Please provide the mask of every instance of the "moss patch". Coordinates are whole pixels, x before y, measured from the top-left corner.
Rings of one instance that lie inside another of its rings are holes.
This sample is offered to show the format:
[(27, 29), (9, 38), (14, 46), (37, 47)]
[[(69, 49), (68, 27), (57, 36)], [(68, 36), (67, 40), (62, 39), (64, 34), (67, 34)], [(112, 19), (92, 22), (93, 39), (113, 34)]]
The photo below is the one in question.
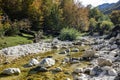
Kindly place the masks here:
[[(75, 64), (71, 64), (69, 63), (65, 64), (61, 64), (62, 60), (67, 56), (63, 55), (57, 54), (58, 51), (52, 51), (44, 53), (33, 54), (23, 57), (21, 57), (13, 61), (9, 64), (1, 64), (0, 67), (0, 73), (6, 68), (20, 68), (20, 69), (22, 73), (19, 75), (7, 76), (3, 76), (5, 75), (0, 74), (0, 80), (65, 80), (67, 78), (71, 78), (72, 80), (72, 75), (71, 75), (74, 68), (77, 67), (83, 67), (87, 65), (87, 62), (82, 62)], [(38, 58), (39, 61), (44, 58), (48, 56), (54, 56), (52, 57), (56, 60), (56, 64), (50, 68), (47, 69), (50, 71), (46, 72), (39, 72), (31, 74), (30, 71), (37, 66), (25, 68), (24, 65), (28, 63), (31, 58)], [(52, 72), (52, 68), (53, 69), (57, 67), (61, 67), (63, 71), (61, 72), (59, 72), (55, 74)], [(73, 53), (72, 56), (79, 56), (83, 53), (81, 52), (79, 53)]]

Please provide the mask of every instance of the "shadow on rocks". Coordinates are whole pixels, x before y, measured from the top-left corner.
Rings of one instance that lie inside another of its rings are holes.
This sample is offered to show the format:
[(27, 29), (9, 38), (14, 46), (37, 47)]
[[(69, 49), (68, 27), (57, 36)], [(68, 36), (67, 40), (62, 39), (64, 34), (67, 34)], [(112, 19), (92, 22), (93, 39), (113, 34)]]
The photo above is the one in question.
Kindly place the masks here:
[(17, 76), (17, 74), (15, 74), (9, 75), (1, 73), (0, 74), (0, 78), (4, 77), (3, 78), (5, 77), (14, 76), (12, 75)]
[(48, 69), (44, 67), (38, 67), (40, 66), (36, 67), (30, 70), (29, 73), (30, 74), (34, 74), (40, 72), (47, 72), (48, 70)]
[(114, 80), (120, 80), (120, 71), (117, 76), (116, 76)]

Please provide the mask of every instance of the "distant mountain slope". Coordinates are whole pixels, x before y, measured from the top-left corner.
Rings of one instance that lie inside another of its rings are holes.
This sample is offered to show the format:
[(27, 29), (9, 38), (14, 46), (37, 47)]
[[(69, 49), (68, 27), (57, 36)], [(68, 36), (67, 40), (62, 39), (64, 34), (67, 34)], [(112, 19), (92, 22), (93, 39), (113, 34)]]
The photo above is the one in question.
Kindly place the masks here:
[(109, 4), (110, 3), (106, 3), (98, 6), (98, 9), (104, 13), (107, 14), (111, 13), (113, 10), (120, 10), (120, 0), (118, 2)]
[(101, 11), (105, 11), (104, 10), (109, 8), (115, 4), (116, 3), (108, 4), (110, 3), (105, 3), (103, 4), (98, 6), (98, 7)]

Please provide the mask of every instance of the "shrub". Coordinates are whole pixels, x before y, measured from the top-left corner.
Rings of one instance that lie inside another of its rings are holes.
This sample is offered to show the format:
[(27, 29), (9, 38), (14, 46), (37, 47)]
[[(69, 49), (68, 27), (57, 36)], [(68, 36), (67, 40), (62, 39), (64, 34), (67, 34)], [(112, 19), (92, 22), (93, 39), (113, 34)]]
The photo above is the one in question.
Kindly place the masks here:
[(3, 24), (1, 22), (0, 25), (0, 37), (3, 37), (8, 29), (10, 28), (10, 24), (7, 22)]
[(113, 27), (113, 23), (109, 21), (102, 21), (99, 27), (100, 36), (101, 35), (105, 34), (103, 33), (108, 33), (112, 28)]
[(63, 28), (60, 33), (59, 38), (61, 40), (67, 40), (72, 41), (76, 39), (78, 37), (79, 33), (76, 29), (72, 28)]
[(4, 33), (3, 24), (0, 23), (0, 36), (1, 38), (4, 34), (2, 33)]
[(8, 29), (5, 33), (5, 35), (10, 36), (16, 35), (19, 34), (19, 29), (16, 22), (15, 21), (12, 25), (8, 24), (4, 25), (6, 26), (10, 26)]

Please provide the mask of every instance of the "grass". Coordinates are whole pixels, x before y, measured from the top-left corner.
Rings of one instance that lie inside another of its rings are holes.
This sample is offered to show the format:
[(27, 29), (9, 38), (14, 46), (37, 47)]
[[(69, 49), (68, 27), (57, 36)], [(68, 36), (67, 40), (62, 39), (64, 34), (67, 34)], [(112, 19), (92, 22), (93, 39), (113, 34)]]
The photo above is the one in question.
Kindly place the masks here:
[[(8, 68), (20, 68), (20, 69), (22, 73), (19, 75), (7, 76), (0, 74), (0, 79), (1, 80), (65, 80), (67, 78), (71, 78), (69, 79), (73, 80), (72, 77), (72, 75), (71, 75), (75, 67), (83, 67), (87, 65), (89, 63), (82, 61), (84, 62), (81, 62), (77, 64), (69, 64), (71, 63), (65, 64), (61, 64), (61, 61), (67, 56), (63, 55), (57, 54), (58, 51), (51, 51), (49, 52), (43, 53), (33, 54), (23, 57), (21, 57), (13, 61), (9, 64), (1, 64), (0, 67), (0, 73), (5, 69)], [(24, 65), (28, 63), (31, 58), (34, 58), (39, 57), (38, 61), (39, 59), (39, 61), (45, 57), (47, 56), (54, 56), (52, 57), (56, 60), (56, 64), (50, 68), (47, 68), (50, 70), (47, 72), (43, 72), (33, 73), (33, 74), (29, 72), (34, 68), (36, 68), (34, 67), (36, 66), (32, 67), (25, 68)], [(64, 70), (62, 72), (54, 73), (52, 73), (52, 69), (57, 68), (55, 67), (60, 67)], [(77, 56), (82, 54), (82, 52), (80, 53), (76, 53), (72, 54), (73, 57), (73, 55)], [(83, 49), (81, 48), (80, 48), (81, 50)], [(70, 74), (65, 74), (68, 73)]]
[[(13, 46), (25, 44), (32, 43), (32, 40), (29, 39), (25, 37), (19, 36), (8, 36), (10, 37), (6, 37), (0, 38), (0, 49)], [(25, 34), (25, 36), (26, 36), (26, 35)]]

